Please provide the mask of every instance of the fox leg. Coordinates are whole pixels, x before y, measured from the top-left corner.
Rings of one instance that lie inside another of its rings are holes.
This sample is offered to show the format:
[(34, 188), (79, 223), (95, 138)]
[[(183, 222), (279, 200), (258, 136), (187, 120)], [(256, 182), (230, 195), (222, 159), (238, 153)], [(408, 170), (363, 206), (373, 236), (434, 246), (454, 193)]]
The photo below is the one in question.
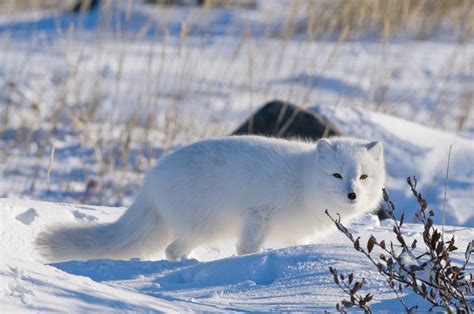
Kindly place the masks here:
[(189, 239), (182, 238), (178, 238), (170, 244), (167, 247), (165, 251), (167, 259), (172, 261), (176, 261), (180, 260), (187, 259), (197, 245), (198, 244), (194, 241)]
[(237, 246), (237, 251), (239, 255), (254, 253), (258, 252), (262, 250), (263, 243), (267, 235), (269, 227), (270, 215), (271, 211), (270, 208), (264, 207), (261, 207), (250, 210), (244, 219), (241, 231), (239, 240)]

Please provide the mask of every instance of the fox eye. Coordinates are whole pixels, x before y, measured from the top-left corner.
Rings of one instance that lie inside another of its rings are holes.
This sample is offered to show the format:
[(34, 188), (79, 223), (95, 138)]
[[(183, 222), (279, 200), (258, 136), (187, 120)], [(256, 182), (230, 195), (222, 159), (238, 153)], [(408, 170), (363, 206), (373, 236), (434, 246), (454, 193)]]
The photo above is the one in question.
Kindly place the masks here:
[(337, 173), (333, 173), (333, 175), (335, 178), (342, 179), (342, 178), (341, 174)]
[(364, 174), (360, 176), (361, 181), (362, 180), (367, 179), (368, 176)]

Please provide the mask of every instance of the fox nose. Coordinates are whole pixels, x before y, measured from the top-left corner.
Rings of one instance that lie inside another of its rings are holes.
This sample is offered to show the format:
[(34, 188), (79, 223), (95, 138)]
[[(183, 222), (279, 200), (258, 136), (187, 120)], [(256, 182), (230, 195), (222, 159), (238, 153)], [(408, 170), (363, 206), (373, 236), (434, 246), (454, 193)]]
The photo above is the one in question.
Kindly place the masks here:
[(356, 193), (352, 192), (347, 195), (348, 199), (353, 200), (355, 200), (357, 196), (356, 197)]

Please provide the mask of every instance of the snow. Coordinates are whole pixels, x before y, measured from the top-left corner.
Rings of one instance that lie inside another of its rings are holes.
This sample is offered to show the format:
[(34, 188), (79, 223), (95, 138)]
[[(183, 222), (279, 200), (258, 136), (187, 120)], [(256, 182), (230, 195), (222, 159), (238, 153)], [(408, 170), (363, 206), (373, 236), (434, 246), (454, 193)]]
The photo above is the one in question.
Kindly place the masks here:
[[(322, 238), (312, 240), (315, 244), (278, 249), (267, 248), (263, 253), (235, 257), (235, 245), (232, 241), (218, 242), (210, 246), (197, 249), (194, 258), (180, 262), (172, 262), (164, 260), (142, 261), (135, 259), (124, 261), (102, 260), (72, 261), (47, 265), (37, 253), (32, 243), (35, 236), (47, 226), (57, 223), (79, 223), (84, 215), (94, 217), (93, 221), (110, 222), (120, 216), (125, 208), (114, 208), (53, 203), (23, 200), (0, 199), (2, 251), (0, 281), (0, 292), (2, 303), (2, 311), (58, 311), (81, 312), (118, 310), (125, 311), (294, 311), (334, 310), (334, 305), (344, 298), (328, 271), (329, 265), (345, 273), (353, 272), (356, 280), (364, 277), (367, 281), (365, 291), (375, 294), (374, 309), (399, 308), (394, 296), (375, 269), (367, 268), (367, 262), (362, 255), (355, 252), (351, 244), (336, 230)], [(380, 222), (371, 215), (367, 215), (353, 222), (349, 228), (364, 243), (372, 234), (379, 240), (394, 240), (391, 222)], [(461, 252), (474, 236), (474, 228), (446, 227), (447, 234), (454, 234)], [(419, 240), (422, 227), (416, 224), (406, 224), (403, 229), (408, 241)], [(35, 212), (37, 216), (31, 223), (27, 224), (15, 218), (22, 214)], [(418, 297), (405, 293), (404, 300), (413, 304), (422, 304)], [(463, 255), (459, 251), (454, 260)], [(469, 271), (473, 271), (473, 265), (469, 265)]]
[[(347, 135), (383, 142), (388, 175), (387, 188), (398, 214), (405, 213), (404, 234), (409, 242), (420, 238), (422, 228), (413, 217), (418, 207), (404, 179), (416, 175), (422, 193), (435, 213), (435, 224), (441, 225), (449, 147), (452, 145), (445, 213), (445, 229), (448, 236), (454, 235), (459, 249), (452, 256), (458, 262), (468, 242), (474, 238), (474, 111), (470, 102), (465, 117), (460, 104), (473, 92), (472, 60), (474, 44), (472, 38), (461, 44), (447, 40), (449, 33), (423, 41), (412, 38), (398, 38), (383, 45), (370, 36), (341, 42), (330, 38), (318, 41), (304, 40), (302, 32), (289, 40), (280, 39), (281, 28), (288, 23), (289, 1), (261, 1), (257, 10), (225, 9), (205, 10), (182, 7), (147, 6), (138, 1), (117, 1), (110, 19), (98, 12), (77, 17), (60, 11), (37, 11), (8, 17), (0, 12), (0, 187), (0, 253), (0, 312), (73, 312), (294, 311), (333, 311), (344, 296), (333, 281), (329, 266), (367, 281), (364, 292), (374, 294), (373, 310), (402, 311), (399, 303), (382, 278), (337, 230), (310, 239), (307, 246), (282, 247), (280, 243), (268, 243), (263, 253), (235, 257), (235, 241), (218, 241), (195, 251), (192, 259), (179, 262), (167, 262), (160, 251), (152, 261), (91, 260), (49, 264), (38, 255), (33, 244), (36, 235), (54, 224), (105, 223), (115, 221), (132, 201), (147, 170), (164, 154), (175, 148), (205, 137), (227, 135), (262, 104), (273, 99), (289, 100), (326, 115)], [(379, 240), (394, 241), (391, 223), (368, 214), (352, 222), (348, 229), (364, 243), (373, 235)], [(401, 295), (407, 304), (428, 308), (417, 296), (407, 291)], [(157, 130), (147, 131), (144, 125), (150, 115), (156, 120)], [(131, 145), (128, 154), (121, 150), (129, 128)], [(181, 37), (184, 19), (190, 28), (183, 45)], [(127, 124), (132, 116), (140, 123), (131, 127)], [(53, 143), (55, 155), (48, 169)], [(474, 266), (471, 261), (467, 270), (472, 273)], [(84, 120), (92, 111), (95, 118)], [(415, 263), (409, 255), (405, 263)], [(463, 117), (464, 128), (457, 129)]]

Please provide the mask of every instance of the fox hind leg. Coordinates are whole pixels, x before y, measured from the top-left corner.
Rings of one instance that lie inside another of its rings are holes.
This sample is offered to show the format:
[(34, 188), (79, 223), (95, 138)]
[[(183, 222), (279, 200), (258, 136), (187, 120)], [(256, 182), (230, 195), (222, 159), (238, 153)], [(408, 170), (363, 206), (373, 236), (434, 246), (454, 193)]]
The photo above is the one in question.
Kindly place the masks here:
[(188, 239), (182, 238), (178, 238), (170, 244), (167, 247), (165, 251), (167, 259), (173, 261), (177, 261), (187, 259), (194, 249), (198, 244), (194, 241)]

